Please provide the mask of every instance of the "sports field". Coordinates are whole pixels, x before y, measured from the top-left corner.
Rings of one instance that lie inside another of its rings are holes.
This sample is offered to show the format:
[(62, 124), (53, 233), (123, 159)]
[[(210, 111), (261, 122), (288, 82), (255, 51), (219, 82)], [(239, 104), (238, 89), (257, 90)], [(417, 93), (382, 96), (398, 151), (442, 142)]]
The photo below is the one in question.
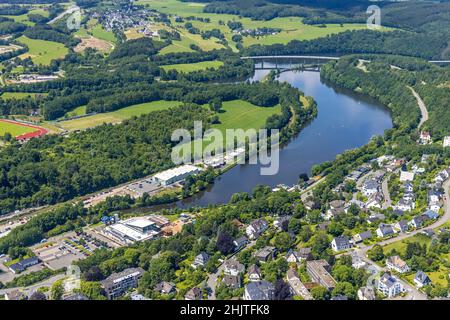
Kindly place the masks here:
[(213, 68), (215, 69), (220, 67), (224, 64), (223, 63), (222, 61), (204, 61), (202, 62), (186, 64), (179, 64), (160, 66), (166, 71), (171, 70), (175, 70), (179, 72), (187, 73), (197, 71), (205, 70), (209, 68)]
[[(71, 131), (87, 129), (106, 123), (118, 123), (126, 119), (155, 111), (163, 110), (178, 106), (182, 103), (175, 101), (168, 101), (160, 100), (162, 101), (157, 101), (130, 106), (113, 112), (103, 113), (72, 120), (62, 121), (57, 124), (63, 129)], [(75, 109), (77, 114), (85, 114), (85, 107)]]
[(49, 65), (52, 60), (62, 58), (68, 53), (68, 49), (61, 43), (51, 41), (31, 39), (25, 36), (20, 36), (17, 40), (22, 43), (27, 45), (30, 51), (18, 57), (23, 59), (29, 57), (32, 59), (35, 64)]
[(9, 133), (14, 137), (19, 136), (23, 134), (34, 132), (37, 130), (33, 128), (32, 128), (22, 125), (10, 122), (6, 122), (0, 119), (0, 136), (4, 136), (5, 133)]

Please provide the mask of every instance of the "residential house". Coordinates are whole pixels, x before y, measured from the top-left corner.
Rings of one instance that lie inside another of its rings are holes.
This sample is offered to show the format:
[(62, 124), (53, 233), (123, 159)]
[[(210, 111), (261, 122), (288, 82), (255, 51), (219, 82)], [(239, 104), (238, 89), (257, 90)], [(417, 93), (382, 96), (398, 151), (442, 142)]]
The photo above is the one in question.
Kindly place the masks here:
[(241, 287), (241, 279), (240, 275), (235, 275), (225, 274), (222, 279), (222, 283), (226, 286), (232, 289), (237, 289)]
[(188, 291), (187, 292), (184, 297), (186, 301), (187, 300), (202, 300), (202, 290), (196, 286)]
[(255, 258), (260, 262), (264, 263), (270, 260), (275, 258), (276, 252), (276, 248), (271, 246), (267, 246), (257, 251), (254, 255)]
[(420, 144), (428, 144), (432, 143), (432, 141), (431, 137), (430, 132), (426, 131), (421, 131), (419, 139)]
[(415, 208), (415, 204), (413, 200), (403, 198), (399, 200), (399, 201), (395, 207), (397, 209), (403, 211), (411, 211)]
[(406, 232), (408, 229), (408, 222), (405, 220), (400, 220), (394, 224), (394, 229), (399, 232)]
[(155, 286), (154, 290), (160, 294), (165, 294), (167, 295), (175, 292), (176, 290), (176, 285), (170, 282), (162, 281)]
[(377, 192), (370, 197), (365, 204), (365, 205), (367, 209), (376, 208), (381, 209), (383, 204), (383, 200), (384, 200), (383, 196), (381, 192)]
[(357, 243), (363, 242), (365, 240), (372, 238), (372, 232), (368, 230), (355, 235), (353, 237), (354, 242)]
[(332, 246), (333, 251), (337, 252), (338, 251), (349, 249), (353, 246), (352, 245), (350, 242), (348, 237), (344, 236), (341, 236), (334, 238), (331, 243), (331, 248)]
[(248, 268), (248, 272), (247, 273), (249, 281), (258, 281), (262, 279), (260, 268), (256, 265), (252, 265)]
[(419, 288), (431, 284), (431, 280), (427, 274), (422, 271), (418, 271), (415, 275), (414, 280), (415, 285)]
[(276, 229), (282, 230), (284, 224), (288, 224), (291, 217), (286, 215), (284, 216), (279, 216), (276, 218), (275, 219), (273, 223), (274, 227), (278, 228)]
[(403, 182), (410, 182), (414, 180), (414, 176), (415, 176), (414, 172), (402, 171), (400, 173), (400, 181)]
[(301, 281), (300, 278), (297, 273), (294, 269), (290, 268), (287, 272), (286, 276), (287, 282), (289, 285), (291, 289), (292, 294), (295, 295), (300, 296), (305, 300), (313, 300), (312, 296), (305, 286)]
[(445, 136), (443, 140), (443, 148), (450, 147), (450, 136)]
[(390, 298), (398, 295), (404, 291), (404, 289), (402, 285), (397, 279), (397, 278), (388, 273), (384, 273), (381, 277), (378, 282), (378, 290), (386, 296)]
[(311, 248), (301, 248), (297, 250), (290, 249), (287, 253), (286, 256), (286, 260), (291, 263), (298, 263), (302, 261), (309, 260), (311, 259)]
[(239, 251), (243, 248), (248, 244), (248, 239), (244, 236), (243, 236), (234, 240), (233, 243), (235, 247), (235, 252)]
[(272, 300), (273, 298), (275, 289), (272, 283), (269, 282), (264, 280), (259, 280), (261, 281), (249, 282), (245, 287), (244, 296), (244, 300)]
[(224, 273), (228, 275), (237, 276), (245, 272), (245, 266), (236, 260), (234, 259), (229, 259), (231, 260), (226, 260), (224, 263), (224, 270), (223, 268)]
[(376, 230), (377, 236), (381, 238), (390, 236), (394, 234), (394, 231), (391, 225), (389, 225), (381, 223), (379, 226), (380, 227)]
[(406, 262), (403, 260), (397, 255), (389, 257), (386, 260), (386, 267), (391, 270), (393, 270), (399, 273), (404, 273), (409, 272), (410, 269)]
[(357, 254), (353, 254), (352, 256), (351, 254), (352, 260), (352, 267), (356, 269), (364, 268), (366, 266), (366, 262), (362, 259)]
[(413, 192), (414, 190), (413, 185), (412, 183), (408, 181), (407, 183), (406, 181), (403, 185), (403, 190), (406, 192)]
[(372, 179), (367, 181), (363, 184), (362, 191), (363, 195), (364, 193), (364, 196), (369, 197), (375, 194), (379, 191), (380, 187), (378, 181)]
[(426, 218), (423, 218), (427, 216), (416, 216), (408, 222), (408, 225), (412, 228), (420, 228), (422, 227), (424, 222), (425, 222)]
[(359, 300), (375, 300), (376, 298), (376, 296), (374, 288), (370, 286), (366, 287), (362, 287), (358, 290), (357, 295)]
[(439, 214), (435, 211), (431, 210), (428, 210), (422, 215), (426, 216), (431, 220), (435, 220), (439, 218)]
[(319, 260), (307, 261), (307, 271), (311, 278), (313, 282), (315, 282), (331, 291), (335, 286), (336, 282), (329, 272), (330, 270), (330, 266), (324, 259)]
[(6, 292), (4, 296), (5, 298), (5, 300), (27, 300), (28, 298), (22, 291), (16, 290), (12, 290), (14, 291)]
[(209, 260), (209, 256), (206, 252), (202, 252), (196, 256), (193, 263), (190, 265), (195, 269), (199, 267), (204, 267), (208, 261)]
[(268, 224), (266, 220), (262, 218), (253, 221), (247, 226), (246, 231), (248, 238), (252, 240), (258, 238), (264, 231), (268, 229)]
[(379, 214), (374, 214), (370, 215), (367, 219), (368, 224), (372, 224), (377, 222), (380, 221), (385, 220), (385, 218), (386, 218), (384, 214), (378, 213)]
[(107, 278), (101, 282), (101, 287), (102, 286), (109, 300), (119, 297), (129, 290), (129, 289), (137, 287), (138, 281), (142, 276), (145, 271), (141, 268), (129, 268), (117, 273), (113, 273)]

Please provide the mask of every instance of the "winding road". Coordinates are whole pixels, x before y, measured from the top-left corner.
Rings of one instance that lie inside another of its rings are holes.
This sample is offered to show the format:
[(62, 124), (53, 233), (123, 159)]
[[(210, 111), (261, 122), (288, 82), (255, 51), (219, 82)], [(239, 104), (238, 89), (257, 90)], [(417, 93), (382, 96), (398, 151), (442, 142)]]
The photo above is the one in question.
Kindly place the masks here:
[(412, 92), (417, 101), (419, 107), (421, 112), (421, 117), (420, 122), (418, 126), (418, 129), (422, 128), (421, 127), (428, 119), (429, 118), (428, 111), (424, 102), (422, 99), (419, 95), (412, 87), (408, 86), (408, 87)]

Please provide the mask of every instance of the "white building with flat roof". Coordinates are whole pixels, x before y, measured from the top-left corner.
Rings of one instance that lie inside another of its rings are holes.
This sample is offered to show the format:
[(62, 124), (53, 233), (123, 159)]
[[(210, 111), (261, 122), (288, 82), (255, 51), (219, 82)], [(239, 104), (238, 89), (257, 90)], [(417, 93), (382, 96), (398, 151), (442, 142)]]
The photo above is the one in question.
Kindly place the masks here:
[(443, 145), (444, 149), (446, 147), (450, 147), (450, 136), (445, 136), (447, 137), (444, 137), (443, 141)]
[(109, 238), (124, 245), (130, 244), (139, 241), (143, 241), (152, 239), (159, 234), (159, 229), (155, 223), (145, 218), (133, 218), (131, 219), (125, 220), (106, 227), (102, 231), (102, 233)]
[(204, 170), (199, 167), (191, 165), (184, 165), (179, 167), (178, 167), (164, 171), (154, 175), (152, 178), (153, 181), (162, 185), (169, 185), (178, 181), (180, 181), (189, 176), (194, 175)]

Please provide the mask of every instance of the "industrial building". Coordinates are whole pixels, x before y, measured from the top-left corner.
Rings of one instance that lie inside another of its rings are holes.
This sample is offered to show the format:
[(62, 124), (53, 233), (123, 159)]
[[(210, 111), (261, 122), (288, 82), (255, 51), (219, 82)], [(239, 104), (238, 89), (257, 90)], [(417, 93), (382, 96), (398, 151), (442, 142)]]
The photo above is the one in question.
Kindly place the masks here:
[(155, 182), (164, 186), (166, 186), (182, 180), (191, 175), (194, 175), (204, 170), (202, 168), (191, 165), (184, 165), (179, 167), (164, 171), (157, 174), (153, 176), (152, 180)]
[(125, 245), (140, 241), (150, 240), (159, 235), (160, 229), (156, 224), (156, 223), (145, 218), (131, 218), (106, 227), (101, 232), (107, 237), (123, 245)]

